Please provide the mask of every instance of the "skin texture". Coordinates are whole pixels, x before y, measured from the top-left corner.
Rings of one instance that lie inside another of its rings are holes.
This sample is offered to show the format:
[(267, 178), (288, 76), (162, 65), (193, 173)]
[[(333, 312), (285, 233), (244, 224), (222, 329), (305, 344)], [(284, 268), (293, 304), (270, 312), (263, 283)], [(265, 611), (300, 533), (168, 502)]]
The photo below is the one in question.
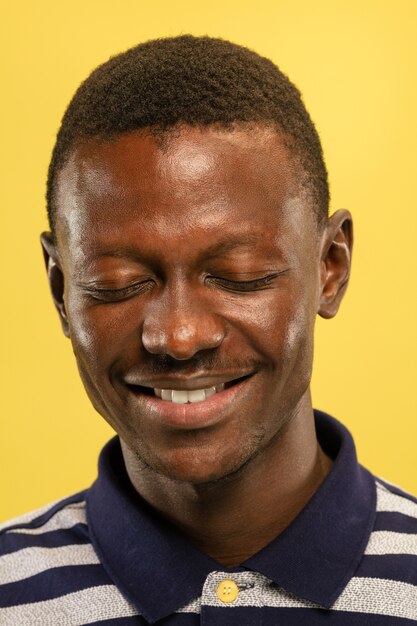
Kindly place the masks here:
[[(41, 236), (51, 289), (65, 335), (70, 337), (83, 383), (95, 408), (119, 433), (128, 474), (137, 492), (203, 550), (224, 565), (236, 565), (266, 545), (294, 519), (328, 473), (331, 463), (317, 444), (309, 387), (312, 364), (315, 315), (335, 316), (349, 279), (352, 232), (351, 219), (347, 210), (335, 213), (324, 228), (318, 229), (307, 195), (296, 185), (301, 173), (278, 133), (267, 127), (220, 129), (184, 127), (163, 142), (145, 132), (132, 132), (108, 141), (90, 141), (76, 147), (60, 174), (57, 198), (57, 247), (48, 232)], [(175, 405), (151, 396), (151, 388), (189, 389), (204, 388), (227, 382), (228, 389), (199, 404)]]

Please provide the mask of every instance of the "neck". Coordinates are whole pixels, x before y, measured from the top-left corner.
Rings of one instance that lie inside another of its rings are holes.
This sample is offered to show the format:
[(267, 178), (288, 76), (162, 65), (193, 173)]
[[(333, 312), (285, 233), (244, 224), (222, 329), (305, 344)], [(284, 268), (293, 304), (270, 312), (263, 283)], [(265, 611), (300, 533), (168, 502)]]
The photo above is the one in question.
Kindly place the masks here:
[(321, 449), (316, 437), (311, 402), (308, 394), (309, 408), (304, 406), (291, 418), (283, 429), (269, 445), (235, 474), (211, 483), (197, 484), (174, 481), (143, 466), (122, 441), (122, 448), (129, 477), (137, 492), (154, 508), (180, 530), (201, 550), (224, 566), (236, 566), (263, 548), (285, 529), (298, 514), (317, 489), (331, 468), (331, 462)]

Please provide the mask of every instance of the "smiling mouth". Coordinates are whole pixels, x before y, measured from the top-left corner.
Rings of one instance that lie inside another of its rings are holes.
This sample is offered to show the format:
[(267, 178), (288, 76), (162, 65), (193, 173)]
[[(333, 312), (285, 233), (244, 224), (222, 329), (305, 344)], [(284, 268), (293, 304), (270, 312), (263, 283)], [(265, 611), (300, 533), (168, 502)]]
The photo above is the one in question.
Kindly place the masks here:
[(225, 389), (225, 384), (218, 385), (220, 386), (199, 389), (187, 390), (162, 389), (154, 388), (155, 395), (163, 400), (169, 401), (178, 404), (201, 402), (221, 391)]
[(155, 388), (132, 384), (128, 384), (128, 387), (136, 394), (143, 394), (156, 397), (164, 401), (170, 402), (174, 404), (182, 404), (203, 402), (214, 395), (239, 383), (250, 377), (248, 376), (243, 376), (243, 377), (224, 383), (214, 386), (197, 389), (166, 389), (155, 387)]

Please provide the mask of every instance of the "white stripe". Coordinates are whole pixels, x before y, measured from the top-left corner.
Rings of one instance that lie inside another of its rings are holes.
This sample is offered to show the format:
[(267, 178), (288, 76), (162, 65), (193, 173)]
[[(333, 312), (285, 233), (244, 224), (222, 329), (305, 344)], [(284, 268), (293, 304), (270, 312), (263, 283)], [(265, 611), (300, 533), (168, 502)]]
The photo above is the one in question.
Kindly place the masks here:
[(371, 555), (398, 554), (404, 554), (417, 555), (417, 534), (400, 533), (391, 531), (376, 531), (371, 534), (370, 538), (364, 554)]
[(37, 528), (19, 528), (8, 531), (15, 534), (38, 535), (48, 532), (58, 530), (62, 530), (71, 528), (77, 524), (87, 524), (85, 503), (77, 503), (76, 505), (72, 504), (59, 511), (43, 525)]
[(417, 620), (417, 587), (411, 584), (402, 582), (384, 579), (354, 577), (350, 581), (345, 589), (331, 608), (337, 610), (382, 615), (396, 617), (400, 617), (412, 620)]
[(103, 585), (68, 594), (54, 599), (0, 609), (0, 624), (7, 626), (33, 626), (37, 625), (42, 626), (78, 626), (82, 624), (98, 622), (103, 620), (128, 617), (138, 615), (136, 610), (120, 593), (114, 585)]
[(53, 568), (68, 566), (72, 566), (92, 564), (98, 564), (99, 560), (91, 544), (86, 544), (74, 545), (53, 548), (39, 547), (33, 547), (25, 548), (13, 553), (4, 556), (0, 558), (0, 584), (5, 584), (22, 580)]
[[(259, 574), (249, 572), (226, 574), (222, 572), (214, 572), (207, 577), (203, 590), (202, 605), (207, 605), (230, 608), (247, 606), (281, 608), (322, 608), (317, 605), (299, 598), (281, 588)], [(348, 584), (330, 610), (343, 611), (400, 617), (417, 620), (417, 586), (407, 583), (384, 579), (360, 577), (354, 577)], [(226, 578), (230, 578), (235, 581), (239, 588), (239, 594), (234, 602), (226, 605), (217, 598), (216, 589), (219, 583)]]
[(377, 494), (377, 512), (398, 512), (417, 519), (417, 504), (403, 496), (389, 492), (382, 486), (378, 485)]
[(62, 500), (57, 500), (42, 507), (34, 510), (25, 514), (6, 521), (0, 524), (0, 531), (6, 529), (10, 526), (30, 523), (31, 522), (45, 513), (51, 509)]
[[(317, 605), (299, 598), (281, 588), (273, 583), (267, 578), (260, 574), (252, 572), (242, 572), (230, 574), (223, 572), (212, 572), (207, 577), (203, 589), (201, 600), (201, 604), (210, 606), (226, 608), (245, 607), (256, 607), (261, 608), (265, 606), (280, 608), (317, 608)], [(240, 589), (236, 600), (229, 604), (224, 604), (218, 597), (216, 592), (218, 585), (225, 579), (232, 579)]]

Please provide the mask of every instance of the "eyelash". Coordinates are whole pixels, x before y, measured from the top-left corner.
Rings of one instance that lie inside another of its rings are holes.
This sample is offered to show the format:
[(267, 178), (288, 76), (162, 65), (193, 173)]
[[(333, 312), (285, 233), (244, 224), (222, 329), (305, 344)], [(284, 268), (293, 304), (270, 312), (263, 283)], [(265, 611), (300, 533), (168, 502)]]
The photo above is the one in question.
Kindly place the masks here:
[[(275, 273), (266, 276), (248, 281), (235, 281), (213, 276), (207, 276), (206, 279), (209, 283), (213, 283), (222, 287), (227, 290), (231, 291), (242, 292), (257, 291), (267, 287), (279, 274)], [(114, 298), (114, 301), (123, 299), (126, 296), (133, 292), (137, 294), (142, 293), (150, 286), (151, 281), (145, 281), (141, 283), (136, 283), (127, 287), (113, 290), (109, 289), (86, 288), (87, 292), (98, 299), (105, 298)]]
[(243, 292), (248, 291), (256, 291), (261, 289), (267, 287), (272, 280), (277, 277), (278, 273), (275, 273), (259, 278), (248, 281), (237, 281), (229, 280), (224, 278), (212, 277), (207, 277), (209, 281), (218, 284), (231, 291), (239, 291)]
[(154, 281), (142, 281), (144, 282), (134, 284), (124, 288), (112, 290), (113, 289), (108, 289), (86, 288), (86, 290), (89, 294), (98, 299), (109, 297), (109, 298), (122, 299), (126, 296), (133, 292), (142, 293), (147, 290), (145, 289), (150, 287), (149, 283)]

